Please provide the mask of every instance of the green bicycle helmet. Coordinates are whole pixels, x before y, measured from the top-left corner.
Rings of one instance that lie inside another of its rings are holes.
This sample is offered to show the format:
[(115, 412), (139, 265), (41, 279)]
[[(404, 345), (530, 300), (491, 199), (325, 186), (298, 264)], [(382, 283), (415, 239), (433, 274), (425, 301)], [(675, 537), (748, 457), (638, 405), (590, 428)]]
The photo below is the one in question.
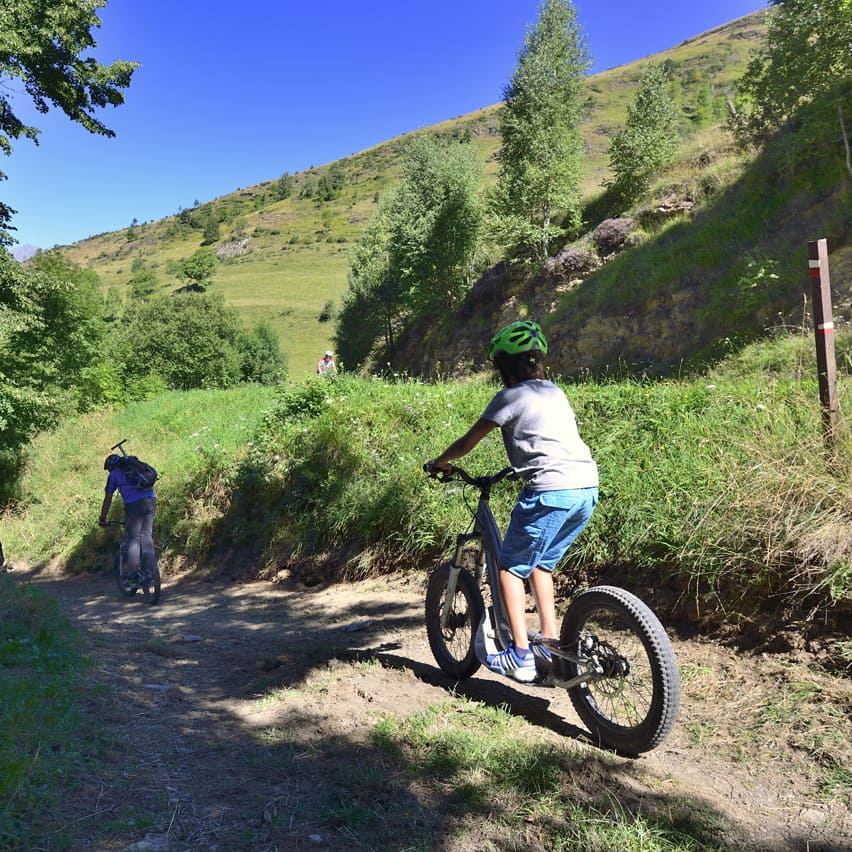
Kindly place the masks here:
[(498, 332), (492, 339), (489, 351), (489, 359), (493, 360), (497, 355), (503, 353), (511, 355), (537, 350), (546, 355), (549, 347), (538, 322), (522, 320), (510, 324)]

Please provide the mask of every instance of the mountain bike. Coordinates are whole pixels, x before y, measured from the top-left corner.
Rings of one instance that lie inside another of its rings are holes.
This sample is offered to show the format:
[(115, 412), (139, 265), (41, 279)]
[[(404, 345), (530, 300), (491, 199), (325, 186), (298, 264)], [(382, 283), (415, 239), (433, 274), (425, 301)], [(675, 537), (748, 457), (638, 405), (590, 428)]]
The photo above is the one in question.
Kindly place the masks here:
[[(603, 584), (575, 595), (565, 612), (558, 641), (528, 630), (530, 646), (539, 645), (551, 652), (552, 668), (545, 665), (536, 653), (537, 676), (531, 685), (565, 688), (577, 713), (599, 744), (631, 757), (659, 746), (671, 731), (678, 712), (680, 696), (680, 676), (671, 642), (654, 612), (637, 597), (624, 589)], [(473, 477), (454, 465), (446, 473), (426, 465), (423, 469), (444, 484), (458, 480), (480, 492), (475, 508), (465, 501), (473, 517), (470, 530), (457, 536), (453, 558), (432, 570), (427, 583), (425, 607), (426, 632), (432, 653), (443, 672), (459, 680), (472, 676), (490, 655), (508, 647), (513, 639), (500, 589), (498, 557), (503, 540), (490, 506), (491, 489), (502, 480), (517, 478), (511, 467), (490, 476)]]
[[(159, 601), (161, 590), (161, 578), (155, 555), (152, 566), (147, 567), (143, 565), (144, 560), (140, 559), (140, 566), (135, 575), (127, 575), (125, 571), (127, 560), (128, 539), (125, 532), (114, 556), (113, 565), (114, 574), (119, 591), (122, 596), (132, 598), (140, 588), (144, 598), (149, 604), (154, 605)], [(124, 521), (109, 521), (106, 526), (125, 526)]]

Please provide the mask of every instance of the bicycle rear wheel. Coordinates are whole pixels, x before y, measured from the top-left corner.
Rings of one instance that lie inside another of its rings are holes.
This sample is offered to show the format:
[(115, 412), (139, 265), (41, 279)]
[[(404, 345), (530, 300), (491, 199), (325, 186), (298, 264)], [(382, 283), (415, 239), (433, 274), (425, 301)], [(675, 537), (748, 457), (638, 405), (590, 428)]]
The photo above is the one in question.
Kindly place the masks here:
[(141, 569), (139, 582), (145, 599), (150, 605), (154, 605), (159, 601), (161, 589), (161, 580), (159, 570), (156, 562), (151, 569)]
[(434, 657), (442, 671), (455, 678), (462, 679), (469, 677), (481, 666), (475, 654), (475, 644), (476, 632), (484, 615), (484, 604), (481, 592), (472, 576), (464, 569), (460, 570), (446, 625), (440, 623), (446, 597), (451, 565), (447, 562), (434, 570), (428, 580), (426, 596), (425, 617), (428, 641)]
[(648, 606), (627, 591), (615, 587), (599, 586), (582, 593), (573, 600), (564, 617), (561, 632), (561, 644), (589, 661), (582, 664), (560, 660), (566, 680), (592, 670), (595, 665), (601, 666), (606, 674), (603, 679), (582, 683), (568, 691), (575, 710), (599, 743), (627, 755), (636, 755), (654, 748), (664, 740), (673, 727), (679, 706), (680, 694), (680, 677), (671, 643), (662, 625)]
[(119, 548), (114, 555), (114, 563), (113, 565), (114, 575), (120, 594), (125, 597), (133, 597), (137, 590), (138, 586), (123, 574), (125, 561), (122, 548)]

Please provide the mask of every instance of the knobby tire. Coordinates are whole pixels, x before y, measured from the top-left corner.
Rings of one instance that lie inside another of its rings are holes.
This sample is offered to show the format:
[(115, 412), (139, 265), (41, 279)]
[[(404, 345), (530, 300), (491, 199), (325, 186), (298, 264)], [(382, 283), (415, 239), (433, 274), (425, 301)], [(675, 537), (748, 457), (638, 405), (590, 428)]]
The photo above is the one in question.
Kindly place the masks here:
[(442, 671), (457, 679), (464, 679), (475, 673), (481, 665), (475, 654), (476, 633), (484, 614), (484, 604), (482, 594), (471, 574), (463, 568), (459, 574), (452, 606), (446, 627), (441, 626), (441, 617), (450, 574), (450, 563), (445, 563), (434, 570), (428, 580), (426, 595), (425, 616), (428, 641), (435, 659)]
[[(649, 607), (631, 593), (615, 587), (599, 586), (582, 593), (573, 600), (565, 614), (561, 630), (561, 644), (575, 650), (581, 638), (591, 635), (628, 660), (629, 672), (572, 687), (569, 693), (573, 706), (598, 743), (626, 755), (634, 756), (657, 747), (671, 731), (678, 711), (680, 698), (680, 677), (672, 646), (664, 628)], [(570, 679), (587, 670), (585, 666), (562, 660), (564, 678)]]
[(137, 586), (125, 578), (122, 573), (124, 560), (121, 549), (114, 554), (114, 574), (117, 586), (121, 595), (130, 598), (134, 596), (137, 590)]

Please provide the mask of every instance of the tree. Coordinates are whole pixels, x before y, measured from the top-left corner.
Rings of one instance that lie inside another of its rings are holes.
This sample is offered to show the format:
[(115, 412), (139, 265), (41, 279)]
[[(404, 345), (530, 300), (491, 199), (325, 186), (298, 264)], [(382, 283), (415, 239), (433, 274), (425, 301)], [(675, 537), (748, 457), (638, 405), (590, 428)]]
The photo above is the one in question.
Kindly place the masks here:
[(625, 128), (613, 137), (609, 151), (610, 166), (615, 177), (609, 184), (618, 198), (626, 203), (633, 202), (647, 192), (652, 180), (676, 155), (678, 144), (678, 115), (671, 98), (665, 73), (661, 65), (652, 64), (644, 69), (633, 104), (628, 106)]
[(280, 350), (279, 340), (271, 325), (265, 321), (260, 321), (250, 333), (244, 334), (237, 340), (237, 347), (242, 357), (241, 373), (243, 381), (264, 384), (273, 384), (283, 378), (286, 372), (286, 359)]
[[(108, 106), (119, 106), (125, 100), (121, 90), (129, 86), (132, 74), (138, 63), (119, 60), (106, 66), (82, 54), (97, 46), (91, 31), (101, 25), (95, 9), (106, 7), (107, 0), (65, 0), (61, 4), (50, 0), (6, 0), (0, 8), (0, 150), (7, 155), (12, 154), (12, 142), (23, 136), (37, 143), (39, 130), (25, 124), (16, 114), (10, 99), (5, 93), (14, 89), (13, 81), (19, 79), (39, 112), (47, 113), (51, 105), (59, 108), (71, 119), (92, 133), (108, 136), (115, 136), (96, 116), (96, 110)], [(0, 246), (12, 243), (10, 220), (15, 211), (0, 201)], [(6, 176), (0, 171), (0, 181)]]
[(100, 359), (104, 330), (101, 299), (95, 273), (78, 268), (56, 252), (40, 253), (29, 268), (23, 268), (5, 249), (0, 249), (0, 503), (12, 496), (15, 481), (20, 470), (22, 448), (35, 433), (54, 424), (61, 415), (74, 410), (76, 390), (93, 363)]
[(11, 338), (5, 364), (11, 365), (13, 374), (26, 379), (27, 384), (42, 390), (53, 388), (67, 390), (74, 386), (82, 370), (99, 357), (104, 333), (101, 296), (99, 291), (97, 274), (76, 265), (57, 251), (37, 253), (26, 278), (29, 304), (27, 325)]
[(203, 233), (203, 238), (202, 245), (211, 245), (220, 239), (220, 226), (219, 221), (214, 212), (212, 205), (207, 211), (204, 222)]
[(114, 354), (126, 383), (131, 384), (153, 374), (162, 378), (168, 387), (184, 390), (205, 387), (224, 388), (234, 386), (242, 380), (244, 359), (243, 347), (245, 335), (236, 311), (226, 306), (221, 295), (188, 292), (169, 296), (155, 297), (148, 302), (132, 302), (125, 316), (114, 332)]
[(480, 197), (481, 167), (472, 146), (455, 142), (444, 143), (427, 134), (413, 138), (405, 152), (402, 182), (383, 203), (355, 245), (349, 275), (349, 288), (337, 321), (336, 346), (345, 363), (355, 368), (368, 358), (378, 338), (383, 338), (385, 351), (392, 353), (399, 328), (414, 316), (456, 304), (469, 286), (474, 258), (479, 244), (482, 218)]
[(295, 182), (293, 177), (289, 172), (284, 172), (278, 181), (275, 188), (275, 197), (279, 200), (283, 200), (287, 198), (292, 194)]
[(495, 203), (504, 238), (518, 244), (522, 251), (543, 259), (548, 256), (551, 241), (561, 229), (553, 223), (557, 212), (564, 213), (568, 228), (577, 227), (580, 219), (580, 187), (583, 144), (581, 129), (583, 83), (590, 60), (571, 0), (543, 0), (536, 26), (527, 33), (513, 77), (504, 91), (504, 107), (499, 118), (501, 138), (500, 167)]
[(208, 248), (201, 248), (192, 255), (177, 262), (175, 272), (177, 277), (188, 282), (186, 286), (189, 290), (203, 291), (208, 286), (217, 261), (214, 252)]
[(310, 199), (316, 196), (318, 192), (318, 181), (315, 175), (309, 175), (304, 182), (299, 197), (301, 198)]
[[(846, 168), (852, 174), (847, 111), (852, 100), (852, 0), (772, 0), (766, 45), (751, 61), (739, 83), (736, 104), (737, 111), (731, 122), (732, 129), (742, 142), (748, 144), (763, 144), (776, 129), (788, 125), (804, 133), (806, 146), (809, 141), (824, 143), (838, 131), (843, 144)], [(804, 107), (808, 107), (808, 127), (798, 127), (796, 121)]]
[(396, 329), (404, 312), (405, 299), (400, 281), (391, 275), (388, 250), (389, 232), (386, 206), (381, 206), (362, 233), (354, 247), (348, 277), (348, 289), (344, 296), (336, 327), (335, 347), (344, 363), (354, 368), (366, 361), (377, 340), (383, 337), (386, 351), (393, 350)]
[(156, 290), (159, 282), (156, 272), (152, 269), (146, 268), (135, 271), (130, 281), (130, 295), (132, 299), (145, 300), (151, 297)]
[(453, 308), (469, 287), (473, 261), (479, 243), (482, 221), (480, 195), (481, 167), (472, 145), (456, 142), (442, 143), (430, 134), (422, 134), (411, 140), (405, 153), (402, 182), (387, 206), (389, 275), (398, 282), (412, 314), (421, 314), (438, 306)]
[(330, 201), (340, 197), (345, 183), (345, 173), (339, 164), (335, 163), (324, 173), (319, 178), (317, 185), (317, 192), (318, 196), (321, 201)]

